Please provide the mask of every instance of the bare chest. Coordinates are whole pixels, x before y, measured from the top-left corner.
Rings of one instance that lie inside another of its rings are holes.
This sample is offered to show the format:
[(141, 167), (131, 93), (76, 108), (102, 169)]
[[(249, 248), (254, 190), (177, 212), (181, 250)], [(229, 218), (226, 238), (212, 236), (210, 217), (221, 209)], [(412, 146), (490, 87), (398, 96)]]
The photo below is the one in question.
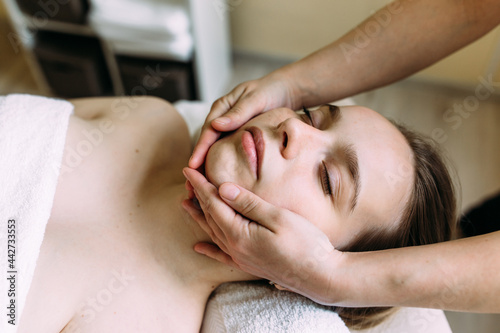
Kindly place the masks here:
[(21, 332), (139, 332), (195, 332), (199, 330), (206, 300), (193, 294), (188, 285), (181, 283), (175, 273), (167, 271), (153, 259), (142, 237), (134, 237), (134, 229), (126, 226), (116, 228), (106, 225), (99, 227), (91, 225), (85, 226), (77, 222), (71, 226), (49, 223), (45, 236), (26, 308)]
[(151, 225), (141, 225), (142, 221), (149, 221), (151, 216), (144, 212), (149, 202), (145, 192), (155, 191), (154, 184), (165, 184), (177, 179), (156, 170), (163, 164), (168, 164), (168, 153), (159, 154), (160, 145), (152, 137), (141, 132), (129, 133), (118, 128), (107, 136), (91, 141), (95, 128), (92, 124), (73, 118), (69, 126), (61, 171), (51, 216), (46, 231), (20, 327), (20, 332), (183, 332), (194, 332), (198, 330), (203, 313), (204, 301), (190, 296), (190, 290), (151, 258), (151, 248), (145, 236), (151, 229)]

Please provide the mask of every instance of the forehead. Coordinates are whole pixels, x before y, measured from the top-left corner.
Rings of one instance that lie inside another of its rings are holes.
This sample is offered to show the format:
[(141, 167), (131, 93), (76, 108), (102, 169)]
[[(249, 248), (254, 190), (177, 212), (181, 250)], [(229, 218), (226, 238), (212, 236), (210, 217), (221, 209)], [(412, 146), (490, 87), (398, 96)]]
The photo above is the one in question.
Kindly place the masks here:
[(367, 217), (376, 219), (381, 226), (389, 227), (394, 224), (397, 218), (403, 209), (413, 183), (413, 154), (404, 136), (392, 123), (376, 112), (366, 108), (355, 106), (341, 107), (342, 117), (337, 128), (331, 131), (353, 146), (358, 157), (361, 188), (358, 199), (358, 205), (352, 216), (366, 222)]

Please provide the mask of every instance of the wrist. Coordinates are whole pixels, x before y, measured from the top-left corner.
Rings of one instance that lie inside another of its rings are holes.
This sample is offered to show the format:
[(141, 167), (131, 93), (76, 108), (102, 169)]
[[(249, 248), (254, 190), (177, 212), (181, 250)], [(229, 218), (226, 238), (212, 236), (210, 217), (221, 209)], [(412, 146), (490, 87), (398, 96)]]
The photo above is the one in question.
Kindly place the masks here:
[(288, 97), (285, 106), (293, 110), (297, 110), (302, 109), (303, 106), (311, 106), (304, 104), (304, 96), (307, 95), (307, 90), (304, 84), (304, 79), (295, 69), (295, 64), (290, 64), (272, 72), (265, 77), (275, 82), (279, 82), (285, 87), (286, 93)]
[(314, 272), (315, 281), (309, 285), (308, 296), (317, 303), (330, 306), (343, 304), (346, 300), (347, 295), (345, 286), (350, 277), (346, 274), (349, 268), (349, 262), (351, 253), (333, 250), (326, 259), (321, 261), (321, 265), (318, 265), (315, 274)]
[(416, 273), (407, 266), (402, 266), (401, 256), (400, 249), (365, 252), (341, 252), (342, 256), (335, 263), (329, 275), (331, 278), (327, 292), (328, 297), (332, 305), (351, 307), (392, 306), (399, 306), (404, 304), (404, 300), (410, 296), (412, 285), (411, 280), (408, 278)]
[(326, 305), (340, 305), (348, 302), (349, 289), (348, 282), (355, 278), (349, 275), (353, 253), (347, 252), (342, 252), (335, 250), (329, 258), (328, 269), (324, 274), (325, 282), (327, 287), (324, 294)]
[[(345, 252), (335, 251), (329, 259), (328, 267), (328, 271), (324, 273), (325, 283), (326, 288), (323, 295), (322, 304), (329, 305), (353, 307), (378, 306), (380, 301), (392, 303), (395, 300), (383, 299), (385, 294), (390, 290), (395, 293), (394, 283), (396, 279), (394, 275), (394, 270), (382, 268), (387, 266), (383, 260), (384, 255), (381, 251), (371, 252)], [(388, 306), (395, 304), (383, 304)]]

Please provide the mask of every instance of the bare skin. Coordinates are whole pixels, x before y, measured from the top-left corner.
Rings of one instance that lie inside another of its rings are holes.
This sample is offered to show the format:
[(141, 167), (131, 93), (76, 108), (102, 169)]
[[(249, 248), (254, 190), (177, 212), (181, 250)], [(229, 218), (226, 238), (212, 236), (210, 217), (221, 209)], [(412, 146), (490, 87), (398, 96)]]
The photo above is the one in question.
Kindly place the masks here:
[[(342, 37), (321, 49), (298, 61), (272, 72), (260, 79), (241, 83), (229, 93), (215, 101), (207, 118), (199, 140), (194, 149), (189, 166), (196, 169), (201, 165), (208, 150), (222, 132), (236, 130), (256, 114), (280, 107), (286, 107), (296, 110), (304, 106), (308, 107), (328, 103), (395, 82), (431, 65), (481, 37), (494, 28), (500, 23), (500, 0), (399, 0), (387, 5)], [(373, 35), (364, 43), (359, 42), (360, 34), (370, 30), (373, 24), (381, 26), (380, 33)], [(381, 20), (389, 20), (387, 24), (380, 25)]]
[[(421, 247), (368, 253), (345, 253), (335, 250), (330, 252), (328, 260), (322, 260), (312, 269), (289, 253), (302, 250), (307, 258), (314, 255), (307, 247), (321, 237), (318, 229), (293, 215), (287, 210), (277, 207), (248, 191), (231, 183), (223, 184), (218, 191), (205, 179), (194, 173), (188, 173), (189, 186), (195, 190), (206, 215), (197, 220), (219, 247), (207, 243), (197, 244), (197, 251), (227, 264), (269, 279), (320, 303), (365, 306), (377, 305), (426, 307), (477, 312), (500, 312), (500, 281), (494, 273), (500, 271), (500, 258), (494, 254), (500, 249), (500, 232), (468, 239)], [(197, 168), (202, 164), (209, 149), (222, 132), (235, 130), (257, 114), (279, 107), (300, 108), (337, 100), (400, 80), (436, 62), (484, 35), (500, 23), (500, 0), (401, 0), (386, 6), (341, 38), (299, 61), (279, 69), (260, 79), (242, 83), (214, 103), (189, 163), (190, 168)], [(369, 25), (388, 12), (391, 22), (362, 47), (356, 47), (359, 31), (370, 31)]]
[[(170, 104), (155, 98), (102, 98), (75, 100), (75, 115), (70, 117), (61, 172), (58, 182), (53, 207), (20, 326), (19, 332), (199, 332), (208, 295), (222, 282), (252, 279), (249, 275), (196, 254), (192, 249), (195, 243), (209, 239), (181, 207), (181, 201), (187, 198), (182, 171), (187, 162), (191, 149), (187, 129), (182, 119)], [(76, 156), (75, 152), (82, 151), (83, 141), (93, 142), (90, 154)]]
[[(196, 171), (186, 173), (206, 215), (194, 217), (219, 247), (206, 243), (197, 244), (195, 248), (198, 252), (231, 266), (271, 280), (280, 285), (279, 289), (287, 289), (305, 296), (321, 304), (358, 307), (365, 306), (400, 306), (433, 308), (457, 311), (500, 313), (500, 281), (496, 277), (500, 267), (500, 257), (496, 255), (500, 249), (500, 232), (436, 244), (372, 252), (341, 252), (325, 244), (323, 232), (302, 217), (297, 217), (288, 210), (270, 204), (244, 188), (230, 183), (224, 183), (218, 190)], [(272, 217), (256, 223), (263, 216)]]

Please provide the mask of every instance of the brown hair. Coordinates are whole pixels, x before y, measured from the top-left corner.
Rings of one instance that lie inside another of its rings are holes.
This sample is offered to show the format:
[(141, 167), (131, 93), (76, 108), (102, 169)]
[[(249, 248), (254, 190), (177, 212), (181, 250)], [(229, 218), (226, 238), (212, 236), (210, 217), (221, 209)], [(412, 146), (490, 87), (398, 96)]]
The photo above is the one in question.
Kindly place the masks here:
[[(373, 230), (363, 234), (352, 243), (341, 250), (354, 252), (371, 251), (393, 248), (422, 245), (446, 241), (451, 239), (454, 234), (457, 221), (457, 202), (453, 182), (448, 169), (436, 144), (432, 141), (410, 130), (399, 124), (392, 122), (398, 129), (402, 133), (413, 152), (413, 166), (415, 171), (411, 193), (399, 220), (399, 226), (393, 231), (388, 232), (382, 229)], [(363, 329), (377, 325), (394, 313), (396, 309), (391, 307), (351, 308), (335, 307), (334, 309), (349, 327), (355, 329)]]

